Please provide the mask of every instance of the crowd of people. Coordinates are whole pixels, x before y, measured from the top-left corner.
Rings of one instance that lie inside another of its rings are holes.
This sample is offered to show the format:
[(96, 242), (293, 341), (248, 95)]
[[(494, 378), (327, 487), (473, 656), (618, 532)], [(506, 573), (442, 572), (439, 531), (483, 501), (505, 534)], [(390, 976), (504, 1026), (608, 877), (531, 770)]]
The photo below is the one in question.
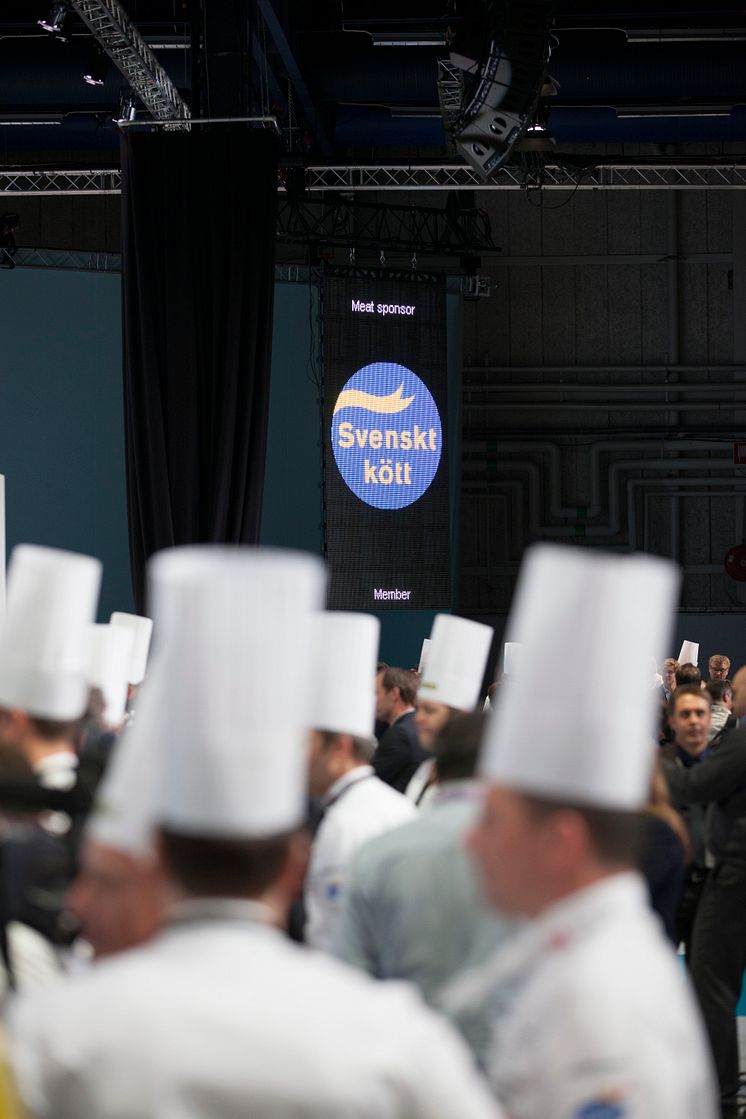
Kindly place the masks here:
[(41, 1119), (230, 1119), (237, 1117), (606, 1119), (737, 1119), (740, 1071), (736, 1014), (746, 957), (746, 667), (732, 674), (727, 656), (712, 656), (703, 682), (691, 642), (676, 660), (664, 660), (676, 604), (678, 571), (664, 560), (542, 545), (527, 552), (507, 629), (516, 638), (496, 683), (490, 676), (493, 628), (453, 615), (437, 614), (417, 671), (379, 661), (380, 623), (371, 615), (325, 611), (325, 571), (317, 557), (249, 548), (187, 547), (161, 552), (148, 563), (148, 617), (120, 614), (94, 627), (101, 570), (92, 558), (24, 545), (12, 553), (0, 643), (0, 945), (5, 983), (5, 1059), (0, 1085), (6, 1112)]

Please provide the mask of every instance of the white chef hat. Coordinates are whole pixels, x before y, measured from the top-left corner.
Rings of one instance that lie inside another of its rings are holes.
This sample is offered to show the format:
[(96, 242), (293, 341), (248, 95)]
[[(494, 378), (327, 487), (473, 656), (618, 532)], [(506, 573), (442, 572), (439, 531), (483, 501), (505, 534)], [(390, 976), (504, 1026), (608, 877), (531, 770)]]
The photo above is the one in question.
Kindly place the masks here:
[[(139, 693), (136, 719), (125, 730), (115, 745), (103, 778), (97, 790), (92, 810), (86, 822), (86, 838), (137, 859), (149, 859), (155, 856), (154, 835), (161, 787), (165, 779), (166, 741), (156, 738), (168, 721), (167, 713), (159, 710), (166, 696), (172, 696), (173, 687), (168, 678), (171, 667), (168, 656), (159, 656), (155, 651), (147, 680)], [(161, 579), (156, 592), (152, 587), (152, 572), (149, 567), (151, 596), (157, 598), (159, 628), (168, 635), (184, 606), (183, 593), (175, 580)], [(121, 624), (111, 622), (108, 628), (133, 641), (138, 627), (128, 620), (140, 621), (137, 616), (120, 614)], [(148, 624), (148, 635), (153, 622), (148, 618), (142, 618)]]
[(145, 858), (154, 855), (153, 831), (156, 820), (156, 800), (163, 777), (164, 743), (151, 741), (149, 730), (157, 715), (150, 716), (148, 709), (151, 703), (159, 704), (159, 690), (156, 684), (150, 693), (144, 687), (136, 721), (126, 729), (114, 748), (104, 776), (96, 792), (93, 808), (86, 822), (86, 837), (98, 843), (137, 858)]
[(165, 748), (164, 769), (155, 804), (156, 820), (174, 831), (196, 835), (257, 837), (278, 833), (298, 825), (305, 816), (309, 715), (311, 614), (322, 607), (325, 588), (324, 567), (319, 559), (298, 552), (212, 546), (172, 548), (155, 556), (148, 564), (152, 611), (159, 639), (133, 730), (147, 737), (154, 749)]
[(678, 664), (690, 663), (697, 666), (699, 653), (699, 643), (697, 643), (686, 640), (682, 644), (678, 658)]
[(418, 669), (419, 674), (423, 673), (426, 663), (431, 642), (430, 638), (425, 638), (422, 643)]
[(133, 639), (133, 633), (124, 627), (99, 624), (93, 624), (88, 627), (89, 645), (88, 678), (90, 686), (99, 688), (103, 695), (105, 705), (104, 720), (108, 726), (117, 727), (123, 722), (125, 715)]
[(314, 616), (312, 624), (312, 691), (310, 703), (310, 725), (316, 729), (367, 737), (373, 734), (375, 715), (375, 677), (380, 631), (379, 619), (363, 613), (321, 612)]
[(431, 635), (431, 643), (418, 692), (418, 698), (443, 704), (462, 711), (473, 711), (478, 700), (494, 631), (489, 626), (452, 615), (440, 614), (435, 618)]
[(0, 707), (20, 708), (37, 717), (58, 720), (69, 720), (81, 717), (87, 705), (89, 692), (87, 679), (88, 627), (96, 613), (102, 569), (101, 563), (92, 557), (34, 545), (18, 545), (13, 550), (8, 571), (6, 616), (0, 632)]
[(110, 619), (110, 625), (125, 628), (131, 631), (133, 638), (132, 644), (130, 665), (128, 669), (128, 683), (134, 685), (142, 684), (145, 675), (152, 634), (153, 624), (152, 620), (148, 617), (121, 612), (112, 612)]
[(504, 648), (504, 654), (503, 671), (504, 675), (513, 677), (519, 672), (523, 653), (523, 644), (515, 642), (506, 642)]
[[(511, 613), (512, 628), (521, 634), (531, 674), (518, 673), (510, 688), (500, 690), (492, 720), (487, 726), (480, 764), (481, 774), (494, 783), (565, 803), (620, 809), (639, 809), (647, 800), (651, 767), (651, 742), (658, 700), (649, 684), (649, 658), (659, 659), (668, 642), (679, 583), (678, 568), (666, 560), (640, 555), (622, 557), (570, 547), (538, 544), (526, 553)], [(542, 683), (537, 697), (536, 680)]]

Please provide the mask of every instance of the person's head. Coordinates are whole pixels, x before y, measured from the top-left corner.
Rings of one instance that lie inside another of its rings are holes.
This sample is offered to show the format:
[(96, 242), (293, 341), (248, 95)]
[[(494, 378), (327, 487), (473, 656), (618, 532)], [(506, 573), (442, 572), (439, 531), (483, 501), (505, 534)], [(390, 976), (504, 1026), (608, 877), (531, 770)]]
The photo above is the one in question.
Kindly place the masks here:
[(321, 730), (311, 730), (309, 758), (309, 792), (312, 797), (321, 797), (343, 776), (351, 770), (369, 763), (375, 750), (375, 741), (372, 737), (366, 738)]
[(732, 710), (734, 715), (739, 719), (746, 716), (746, 665), (736, 671), (733, 677), (732, 682), (733, 703)]
[(718, 654), (710, 657), (708, 664), (708, 672), (710, 680), (723, 680), (727, 679), (731, 663), (729, 658), (724, 655)]
[(637, 813), (589, 807), (563, 805), (497, 785), (488, 787), (480, 819), (468, 838), (468, 845), (477, 864), (487, 897), (497, 910), (507, 915), (535, 917), (550, 905), (608, 875), (631, 867), (636, 860), (642, 821)]
[(676, 689), (676, 672), (680, 667), (679, 662), (672, 658), (668, 658), (661, 663), (661, 674), (664, 686), (669, 691)]
[(376, 673), (376, 718), (385, 722), (392, 723), (405, 711), (413, 707), (416, 691), (417, 683), (415, 678), (411, 672), (403, 668), (395, 667), (386, 667)]
[(0, 736), (6, 743), (20, 745), (26, 740), (32, 738), (51, 745), (64, 741), (71, 745), (75, 743), (80, 725), (80, 720), (55, 720), (33, 716), (27, 712), (17, 708), (0, 708)]
[(83, 843), (77, 876), (68, 891), (67, 904), (80, 922), (83, 935), (90, 944), (96, 957), (103, 957), (133, 947), (146, 941), (154, 934), (162, 922), (166, 903), (166, 882), (158, 861), (153, 855), (136, 856), (89, 839)]
[(171, 829), (161, 828), (158, 834), (159, 857), (165, 874), (179, 894), (189, 897), (225, 897), (260, 900), (271, 907), (275, 923), (283, 925), (290, 905), (300, 890), (307, 867), (309, 848), (308, 834), (302, 829), (261, 837), (220, 837), (182, 834)]
[(475, 774), (484, 727), (485, 717), (481, 712), (456, 716), (447, 722), (434, 741), (434, 750), (437, 778), (439, 783), (472, 779)]
[(699, 756), (707, 748), (711, 717), (711, 697), (707, 689), (702, 689), (699, 685), (691, 684), (678, 686), (669, 703), (669, 715), (668, 720), (676, 745), (693, 757)]
[(677, 688), (687, 684), (695, 684), (700, 685), (702, 680), (701, 673), (697, 665), (689, 662), (680, 665), (675, 674)]
[(707, 683), (705, 689), (709, 694), (713, 704), (722, 706), (732, 709), (733, 703), (732, 685), (730, 680), (726, 679), (710, 679)]
[(447, 705), (418, 697), (416, 703), (415, 723), (417, 728), (420, 745), (429, 752), (433, 750), (436, 738), (451, 719), (463, 713)]

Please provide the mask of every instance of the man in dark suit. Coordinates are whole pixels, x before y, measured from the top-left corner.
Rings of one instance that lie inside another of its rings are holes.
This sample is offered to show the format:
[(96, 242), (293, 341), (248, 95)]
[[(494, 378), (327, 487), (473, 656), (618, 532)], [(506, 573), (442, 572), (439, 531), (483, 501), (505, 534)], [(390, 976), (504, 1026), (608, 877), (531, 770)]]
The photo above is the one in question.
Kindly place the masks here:
[[(685, 769), (663, 763), (669, 788), (676, 799), (713, 805), (709, 822), (709, 846), (714, 863), (698, 907), (692, 942), (691, 974), (711, 1043), (720, 1085), (723, 1119), (735, 1119), (738, 1114), (739, 1058), (736, 1012), (746, 960), (746, 728), (731, 731), (701, 765)], [(734, 713), (739, 717), (746, 715), (746, 667), (733, 677)]]
[(412, 673), (402, 668), (388, 667), (376, 675), (376, 719), (388, 723), (388, 728), (382, 736), (372, 762), (377, 777), (403, 793), (411, 777), (422, 761), (428, 756), (420, 745), (414, 718), (414, 701), (416, 690), (416, 679)]

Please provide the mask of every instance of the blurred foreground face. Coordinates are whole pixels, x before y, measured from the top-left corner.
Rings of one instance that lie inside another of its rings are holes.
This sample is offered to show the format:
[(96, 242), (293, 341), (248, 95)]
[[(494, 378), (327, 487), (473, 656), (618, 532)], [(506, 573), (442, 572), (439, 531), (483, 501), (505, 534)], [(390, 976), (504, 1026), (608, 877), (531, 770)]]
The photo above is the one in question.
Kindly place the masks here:
[(676, 743), (690, 756), (697, 757), (707, 748), (711, 716), (711, 706), (706, 698), (687, 694), (676, 700), (674, 712), (668, 719)]
[(548, 846), (551, 842), (546, 824), (531, 813), (525, 801), (520, 795), (500, 786), (493, 786), (487, 790), (480, 818), (468, 837), (468, 845), (479, 872), (486, 897), (493, 906), (505, 915), (535, 916), (541, 909), (543, 873), (545, 867)]
[(415, 721), (420, 743), (425, 749), (432, 750), (435, 739), (440, 731), (449, 720), (451, 709), (446, 705), (425, 700), (419, 698), (416, 703)]
[(83, 846), (79, 872), (68, 893), (67, 903), (81, 923), (83, 934), (91, 945), (96, 959), (137, 945), (149, 939), (161, 925), (165, 903), (165, 885), (161, 870), (155, 858), (137, 858), (89, 840)]
[(733, 714), (739, 719), (746, 715), (746, 667), (741, 667), (735, 674), (732, 681), (732, 694), (733, 698), (732, 707)]

